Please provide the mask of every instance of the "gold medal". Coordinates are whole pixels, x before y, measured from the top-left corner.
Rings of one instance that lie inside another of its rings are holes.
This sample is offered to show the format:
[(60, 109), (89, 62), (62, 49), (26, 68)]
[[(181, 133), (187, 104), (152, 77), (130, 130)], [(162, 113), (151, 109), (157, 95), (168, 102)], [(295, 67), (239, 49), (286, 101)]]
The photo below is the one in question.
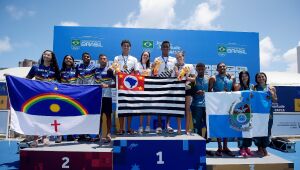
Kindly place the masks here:
[(123, 68), (126, 69), (129, 67), (126, 65), (124, 65)]

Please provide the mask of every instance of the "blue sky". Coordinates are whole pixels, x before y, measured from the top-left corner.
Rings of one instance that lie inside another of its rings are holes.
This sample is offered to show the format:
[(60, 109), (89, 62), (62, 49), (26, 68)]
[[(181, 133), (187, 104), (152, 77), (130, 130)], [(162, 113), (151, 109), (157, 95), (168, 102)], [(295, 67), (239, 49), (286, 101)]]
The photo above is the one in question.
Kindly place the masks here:
[(283, 71), (296, 72), (297, 68), (296, 61), (296, 48), (300, 43), (300, 0), (224, 0), (131, 0), (127, 1), (121, 0), (88, 0), (84, 1), (74, 0), (52, 0), (47, 1), (29, 0), (25, 1), (9, 0), (0, 0), (0, 67), (15, 67), (23, 58), (38, 60), (43, 50), (48, 49), (52, 49), (53, 43), (53, 31), (54, 25), (76, 26), (123, 27), (148, 28), (185, 29), (236, 31), (259, 32), (260, 38), (260, 47), (261, 71)]

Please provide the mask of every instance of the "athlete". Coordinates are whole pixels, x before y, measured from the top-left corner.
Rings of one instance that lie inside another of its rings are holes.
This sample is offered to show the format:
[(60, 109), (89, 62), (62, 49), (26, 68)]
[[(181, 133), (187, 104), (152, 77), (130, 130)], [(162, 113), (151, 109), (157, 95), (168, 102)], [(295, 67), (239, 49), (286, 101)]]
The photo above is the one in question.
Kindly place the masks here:
[[(265, 73), (264, 72), (260, 72), (256, 74), (255, 79), (256, 85), (254, 86), (254, 90), (257, 91), (265, 91), (269, 93), (272, 102), (276, 102), (277, 100), (276, 90), (275, 87), (271, 86), (268, 84), (267, 83), (267, 77)], [(268, 125), (268, 136), (262, 137), (253, 137), (255, 145), (258, 147), (258, 154), (259, 154), (264, 157), (264, 156), (268, 156), (268, 153), (266, 149), (269, 145), (270, 143), (271, 130), (273, 123), (273, 112), (271, 107), (270, 110), (270, 115)]]
[[(122, 54), (115, 57), (114, 59), (114, 63), (118, 63), (120, 67), (120, 71), (124, 73), (130, 74), (132, 73), (137, 74), (138, 72), (138, 62), (136, 58), (130, 55), (131, 44), (129, 40), (122, 40), (121, 45), (122, 50)], [(124, 126), (124, 117), (119, 117), (119, 120), (120, 128), (117, 133), (118, 135), (122, 135), (125, 133)], [(130, 116), (128, 116), (127, 123), (128, 128), (127, 133), (132, 134), (136, 133), (135, 132), (132, 128), (131, 130), (131, 123), (132, 117)]]
[[(222, 62), (217, 65), (217, 69), (218, 73), (216, 76), (212, 76), (209, 80), (209, 92), (229, 92), (233, 90), (233, 80), (229, 78), (229, 77), (226, 72), (227, 67), (226, 67), (225, 63)], [(223, 148), (222, 145), (222, 140), (221, 138), (217, 138), (218, 145), (218, 149), (215, 154), (218, 156), (222, 156), (222, 153), (224, 153), (230, 156), (234, 156), (233, 152), (231, 152), (227, 145), (228, 138), (223, 138)], [(222, 130), (221, 128), (220, 130)]]
[[(145, 76), (151, 76), (150, 58), (150, 52), (146, 51), (144, 51), (141, 55), (140, 61), (138, 67), (139, 74)], [(149, 115), (147, 116), (146, 127), (144, 131), (143, 126), (143, 116), (140, 116), (139, 126), (138, 133), (141, 134), (145, 131), (147, 133), (149, 133), (151, 129), (150, 126), (151, 116)]]
[[(205, 93), (209, 91), (208, 90), (209, 77), (205, 75), (206, 68), (204, 63), (198, 63), (196, 66), (197, 76), (195, 80), (194, 86), (192, 86), (191, 93), (193, 98), (192, 99), (191, 109), (192, 113), (192, 117), (193, 127), (194, 127), (193, 132), (196, 133), (205, 138), (207, 143), (210, 141), (207, 138), (206, 117), (205, 97)], [(206, 154), (210, 156), (214, 156), (212, 152), (208, 150), (206, 150)], [(202, 128), (205, 127), (205, 134), (202, 134)]]
[(103, 54), (99, 54), (99, 59), (100, 67), (96, 68), (95, 73), (95, 80), (94, 84), (100, 85), (102, 88), (102, 106), (101, 110), (100, 127), (100, 132), (102, 129), (103, 116), (105, 113), (106, 117), (107, 132), (105, 138), (106, 142), (110, 142), (111, 140), (111, 124), (112, 104), (112, 92), (111, 88), (115, 88), (115, 77), (113, 74), (113, 70), (109, 69), (109, 66), (107, 56)]
[[(66, 55), (63, 59), (62, 67), (60, 71), (61, 83), (72, 84), (76, 84), (78, 75), (74, 62), (74, 58), (70, 55)], [(68, 141), (74, 141), (75, 139), (73, 135), (68, 135), (67, 138)], [(62, 141), (62, 136), (57, 136), (56, 143), (61, 143)]]
[[(82, 55), (82, 59), (83, 63), (77, 66), (76, 71), (77, 69), (78, 76), (77, 80), (77, 84), (92, 85), (94, 82), (95, 69), (96, 69), (95, 65), (91, 63), (91, 56), (88, 52), (84, 52)], [(83, 134), (84, 135), (79, 135), (78, 141), (89, 141), (93, 140), (91, 135)]]
[[(161, 47), (162, 55), (158, 57), (155, 58), (153, 68), (152, 66), (153, 75), (159, 77), (175, 77), (175, 64), (177, 63), (176, 58), (169, 56), (170, 46), (170, 42), (168, 41), (163, 41), (161, 45)], [(156, 130), (157, 135), (162, 133), (162, 123), (161, 116), (158, 116), (158, 122)], [(166, 129), (168, 133), (174, 133), (174, 131), (172, 127), (170, 125), (170, 118), (171, 117), (167, 116), (166, 123)]]
[[(186, 80), (186, 87), (185, 104), (186, 122), (186, 134), (189, 135), (191, 131), (189, 127), (190, 127), (191, 112), (190, 108), (191, 102), (191, 86), (188, 84), (195, 81), (195, 69), (193, 65), (191, 64), (185, 64), (184, 61), (184, 52), (178, 52), (176, 55), (177, 62), (176, 65), (176, 73), (178, 78), (182, 80)], [(178, 126), (178, 134), (181, 134), (181, 118), (177, 118)]]
[[(45, 50), (41, 56), (39, 64), (37, 65), (32, 66), (32, 67), (26, 77), (26, 78), (31, 79), (33, 79), (48, 82), (58, 82), (60, 81), (59, 70), (56, 57), (53, 51), (49, 50)], [(30, 142), (30, 147), (37, 147), (38, 145), (38, 140), (39, 140), (38, 136), (26, 136), (26, 139), (21, 142), (21, 143), (25, 142), (26, 143)], [(48, 145), (49, 143), (49, 141), (47, 137), (45, 136), (43, 136), (41, 140), (43, 144)]]
[[(234, 91), (252, 90), (253, 90), (254, 86), (251, 84), (250, 83), (250, 76), (248, 71), (241, 71), (239, 74), (239, 83), (236, 83), (234, 86)], [(252, 144), (252, 138), (240, 138), (242, 139), (238, 139), (238, 146), (240, 149), (239, 154), (244, 157), (250, 156), (250, 157), (255, 155), (251, 152), (250, 148)]]

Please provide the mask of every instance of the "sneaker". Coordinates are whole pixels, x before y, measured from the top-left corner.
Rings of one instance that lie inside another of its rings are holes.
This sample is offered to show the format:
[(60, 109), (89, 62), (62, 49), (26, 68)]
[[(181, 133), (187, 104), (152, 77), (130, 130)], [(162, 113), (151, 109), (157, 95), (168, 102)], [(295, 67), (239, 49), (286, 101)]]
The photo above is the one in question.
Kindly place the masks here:
[(128, 129), (127, 132), (130, 136), (131, 135), (137, 134), (137, 132), (136, 131), (132, 129)]
[(125, 130), (120, 130), (122, 129), (118, 130), (119, 131), (115, 134), (117, 135), (121, 135), (125, 134)]
[(61, 143), (62, 141), (62, 136), (57, 136), (56, 141), (55, 139), (55, 143)]
[(150, 133), (151, 129), (150, 130), (150, 126), (146, 126), (145, 131), (146, 133)]
[(254, 156), (254, 153), (252, 152), (251, 151), (249, 148), (246, 148), (245, 150), (248, 156)]
[(156, 131), (157, 134), (161, 134), (162, 132), (162, 128), (161, 127), (157, 127), (156, 130)]
[(141, 125), (138, 130), (138, 133), (141, 134), (143, 133), (143, 127)]
[(106, 135), (106, 138), (105, 143), (110, 143), (111, 141), (111, 137), (109, 133)]
[(47, 146), (50, 145), (50, 142), (48, 137), (47, 136), (43, 136), (42, 139), (42, 144)]
[(34, 148), (38, 147), (38, 141), (36, 140), (29, 142), (29, 146), (30, 148)]
[(239, 152), (241, 156), (246, 157), (248, 156), (245, 149), (243, 148), (241, 148)]
[(169, 126), (168, 128), (167, 126), (167, 133), (172, 134), (174, 133), (174, 129), (173, 128)]

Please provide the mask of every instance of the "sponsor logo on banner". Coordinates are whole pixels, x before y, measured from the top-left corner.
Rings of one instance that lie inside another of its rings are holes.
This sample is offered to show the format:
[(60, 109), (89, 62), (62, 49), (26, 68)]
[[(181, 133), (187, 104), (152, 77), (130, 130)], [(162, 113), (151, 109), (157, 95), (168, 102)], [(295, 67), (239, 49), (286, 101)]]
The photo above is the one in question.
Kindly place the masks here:
[[(178, 45), (172, 44), (170, 41), (170, 46), (171, 44), (169, 54), (174, 55), (179, 52), (184, 51), (181, 49), (183, 48)], [(161, 48), (162, 41), (156, 41), (156, 47), (159, 51)]]
[(86, 36), (83, 37), (71, 39), (71, 46), (73, 50), (78, 50), (82, 47), (86, 47), (101, 48), (103, 47), (102, 43), (100, 39), (101, 38), (96, 37)]
[(227, 53), (227, 49), (226, 46), (218, 46), (218, 54), (222, 56), (226, 54)]
[(228, 44), (221, 44), (217, 46), (217, 52), (219, 56), (224, 56), (228, 54), (233, 54), (246, 55), (247, 53), (246, 49), (243, 45), (239, 45), (235, 43), (232, 43)]
[(280, 105), (277, 103), (272, 103), (272, 107), (274, 110), (274, 112), (285, 112), (285, 105)]
[(230, 108), (229, 115), (230, 115), (229, 119), (231, 127), (232, 128), (241, 131), (247, 131), (252, 128), (251, 117), (252, 119), (251, 109), (250, 104), (246, 102), (242, 102), (242, 100), (238, 100), (238, 101), (233, 102)]
[(145, 40), (144, 40), (142, 45), (144, 49), (145, 48), (154, 48), (154, 42), (153, 41)]

